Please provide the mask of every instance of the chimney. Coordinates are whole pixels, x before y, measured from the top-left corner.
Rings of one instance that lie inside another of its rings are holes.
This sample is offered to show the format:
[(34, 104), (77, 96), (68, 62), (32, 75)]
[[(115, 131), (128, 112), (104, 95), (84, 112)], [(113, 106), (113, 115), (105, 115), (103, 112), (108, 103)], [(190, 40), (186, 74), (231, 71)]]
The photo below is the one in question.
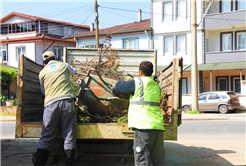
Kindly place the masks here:
[(141, 22), (142, 20), (142, 13), (141, 9), (138, 9), (138, 22)]
[(91, 23), (90, 27), (90, 31), (94, 31), (94, 23)]

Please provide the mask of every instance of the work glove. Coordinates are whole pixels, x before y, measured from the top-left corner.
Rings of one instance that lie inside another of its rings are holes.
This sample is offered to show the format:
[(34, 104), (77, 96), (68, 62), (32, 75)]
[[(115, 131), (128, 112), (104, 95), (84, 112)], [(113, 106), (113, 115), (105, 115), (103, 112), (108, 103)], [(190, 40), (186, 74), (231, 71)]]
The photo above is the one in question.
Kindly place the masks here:
[(117, 97), (120, 97), (120, 94), (115, 90), (115, 86), (114, 84), (111, 88), (112, 94)]

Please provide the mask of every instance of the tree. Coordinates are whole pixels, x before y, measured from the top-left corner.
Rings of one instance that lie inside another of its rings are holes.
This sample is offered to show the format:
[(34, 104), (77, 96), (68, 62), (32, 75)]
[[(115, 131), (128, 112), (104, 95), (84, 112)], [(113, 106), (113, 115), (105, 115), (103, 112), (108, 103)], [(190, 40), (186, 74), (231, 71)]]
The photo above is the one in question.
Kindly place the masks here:
[(7, 90), (10, 85), (17, 77), (17, 72), (16, 70), (11, 68), (7, 68), (1, 67), (1, 77), (0, 75), (1, 85), (2, 85), (4, 90)]

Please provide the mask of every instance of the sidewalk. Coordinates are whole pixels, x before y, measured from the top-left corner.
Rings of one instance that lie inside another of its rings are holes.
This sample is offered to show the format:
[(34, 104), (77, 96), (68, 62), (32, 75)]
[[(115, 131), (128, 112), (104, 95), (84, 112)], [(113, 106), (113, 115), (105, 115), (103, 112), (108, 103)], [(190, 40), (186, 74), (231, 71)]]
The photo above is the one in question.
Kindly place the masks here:
[[(197, 114), (189, 114), (182, 112), (182, 121), (196, 121), (213, 120), (242, 120), (246, 121), (246, 111), (238, 111), (234, 113), (222, 114), (221, 114), (217, 112), (207, 113), (209, 112)], [(0, 122), (14, 122), (16, 121), (16, 117), (14, 116), (0, 116)]]
[(15, 122), (16, 120), (16, 116), (0, 116), (0, 122)]
[(209, 113), (209, 112), (197, 114), (189, 114), (182, 112), (182, 121), (196, 121), (213, 120), (242, 120), (246, 121), (246, 111), (236, 111), (235, 113), (231, 113), (223, 114), (217, 112), (213, 112)]

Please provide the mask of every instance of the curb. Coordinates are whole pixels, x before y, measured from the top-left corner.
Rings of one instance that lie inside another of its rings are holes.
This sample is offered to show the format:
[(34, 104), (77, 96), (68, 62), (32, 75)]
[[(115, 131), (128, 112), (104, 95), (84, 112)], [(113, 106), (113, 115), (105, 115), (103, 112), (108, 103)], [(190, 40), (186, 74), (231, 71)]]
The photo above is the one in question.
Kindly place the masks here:
[[(214, 118), (203, 118), (199, 119), (182, 119), (182, 121), (203, 121), (216, 120), (228, 120), (228, 118), (216, 118), (218, 119)], [(0, 120), (0, 122), (16, 122), (16, 120)]]
[(16, 122), (16, 120), (0, 120), (0, 122)]
[(215, 120), (228, 120), (228, 118), (216, 118), (218, 119), (214, 118), (212, 119), (210, 118), (205, 118), (201, 119), (182, 119), (182, 121), (202, 121)]

